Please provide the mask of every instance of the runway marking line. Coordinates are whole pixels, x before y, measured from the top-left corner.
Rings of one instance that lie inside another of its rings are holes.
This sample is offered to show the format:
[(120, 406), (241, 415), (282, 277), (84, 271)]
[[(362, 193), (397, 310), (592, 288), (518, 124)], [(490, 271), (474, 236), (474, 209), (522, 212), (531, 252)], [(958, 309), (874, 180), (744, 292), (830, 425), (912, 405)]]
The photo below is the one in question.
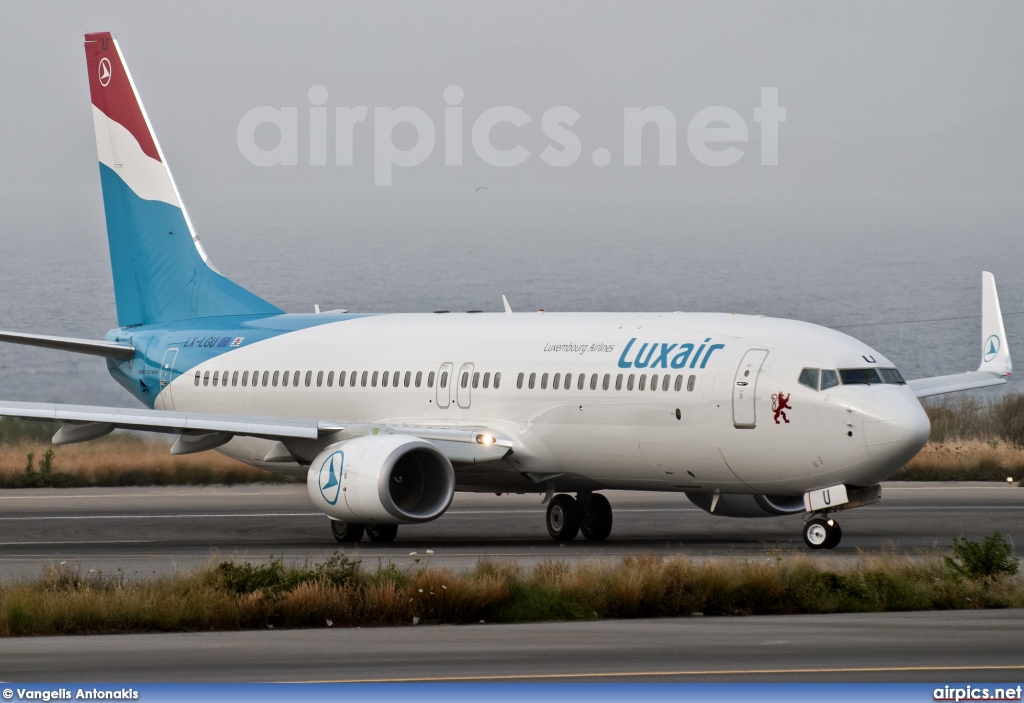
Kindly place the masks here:
[(473, 681), (491, 681), (545, 679), (615, 678), (650, 676), (662, 677), (667, 676), (719, 676), (742, 675), (866, 673), (952, 671), (1003, 671), (1024, 670), (1024, 664), (1013, 665), (874, 667), (774, 669), (660, 671), (530, 674), (434, 677), (372, 678), (304, 681), (300, 683), (394, 683), (417, 682)]

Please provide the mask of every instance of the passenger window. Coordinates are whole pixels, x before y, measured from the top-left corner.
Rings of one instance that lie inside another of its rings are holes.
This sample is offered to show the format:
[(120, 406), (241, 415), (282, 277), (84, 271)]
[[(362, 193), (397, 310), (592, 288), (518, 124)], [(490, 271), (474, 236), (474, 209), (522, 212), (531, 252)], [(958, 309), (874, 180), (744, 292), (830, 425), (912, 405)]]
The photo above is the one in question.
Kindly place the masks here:
[(682, 387), (684, 376), (678, 374), (675, 379), (674, 388), (675, 391), (678, 392), (682, 390)]
[[(560, 379), (561, 373), (556, 373), (553, 378), (552, 389), (558, 389), (560, 384)], [(546, 382), (546, 376), (542, 378), (542, 389)]]
[(582, 373), (578, 376), (577, 387), (578, 390), (583, 390), (586, 384), (586, 375)]
[[(262, 386), (267, 388), (269, 381), (269, 374), (270, 374), (269, 370), (264, 370), (262, 377)], [(275, 374), (275, 380), (276, 378), (276, 372)]]
[(687, 391), (690, 392), (694, 391), (696, 378), (695, 375), (690, 375), (687, 384)]
[(801, 372), (798, 380), (799, 384), (803, 385), (817, 391), (819, 386), (820, 369), (804, 368)]
[(463, 371), (461, 381), (461, 386), (464, 390), (468, 386), (469, 378), (469, 373)]
[(299, 387), (301, 372), (297, 370), (293, 372), (293, 381), (292, 383), (293, 387)]
[(618, 374), (616, 378), (615, 385), (615, 390), (618, 391), (622, 389), (623, 381), (623, 374)]
[(316, 383), (317, 387), (322, 387), (324, 378), (324, 373), (323, 371), (319, 371), (317, 375)]
[(609, 389), (610, 381), (610, 374), (605, 374), (603, 380), (602, 385), (602, 389), (606, 391)]
[(479, 387), (480, 376), (480, 372), (475, 372), (473, 376), (473, 378), (472, 387), (475, 389)]
[(338, 386), (342, 388), (345, 384), (346, 378), (346, 371), (338, 372)]
[[(410, 386), (411, 380), (411, 371), (407, 371), (405, 374), (404, 379), (404, 387), (408, 388)], [(417, 384), (418, 386), (418, 381)]]
[(201, 374), (200, 370), (195, 373), (195, 386), (199, 386), (200, 382)]
[(646, 374), (640, 374), (639, 379), (638, 390), (642, 391), (645, 390), (646, 378)]
[(399, 386), (400, 378), (400, 371), (395, 371), (392, 375), (392, 386), (397, 388)]
[(596, 374), (592, 374), (590, 388), (592, 391), (597, 389), (598, 379), (598, 374), (594, 373)]
[(389, 371), (384, 371), (383, 374), (381, 383), (382, 387), (387, 387), (388, 385), (389, 375)]
[(448, 372), (446, 371), (441, 374), (440, 378), (439, 383), (440, 388), (447, 388), (448, 376)]
[[(335, 372), (331, 371), (329, 373), (328, 371), (327, 379), (326, 383), (327, 387), (332, 387), (334, 379)], [(339, 381), (339, 386), (341, 385)]]
[(524, 374), (525, 373), (521, 372), (518, 374), (517, 381), (517, 389), (522, 389), (524, 380)]
[(244, 371), (242, 375), (241, 382), (242, 387), (246, 387), (248, 382), (249, 373), (248, 371)]
[(361, 375), (360, 386), (362, 387), (366, 387), (369, 376), (368, 371), (363, 371)]
[(219, 371), (215, 371), (213, 374), (212, 383), (213, 386), (217, 386), (218, 384)]
[(630, 373), (627, 380), (627, 390), (631, 392), (634, 388), (634, 381), (635, 375)]
[(536, 377), (536, 373), (534, 372), (535, 373), (531, 373), (529, 378), (528, 387), (530, 390), (534, 389), (535, 385)]
[(374, 371), (372, 375), (371, 383), (371, 387), (375, 387), (377, 386), (378, 378), (378, 372)]
[(652, 391), (656, 391), (658, 386), (659, 374), (652, 374), (651, 379), (651, 383), (650, 387)]
[(485, 372), (483, 378), (483, 384), (482, 384), (485, 389), (489, 387), (489, 382), (490, 372)]
[(542, 390), (546, 390), (549, 376), (548, 372), (541, 375), (541, 382), (540, 387)]
[(282, 377), (281, 384), (283, 387), (287, 387), (289, 383), (290, 373), (288, 370), (283, 372)]
[(567, 373), (564, 378), (563, 388), (566, 390), (569, 390), (571, 386), (572, 374)]
[(416, 374), (415, 379), (415, 387), (418, 388), (421, 386), (422, 375), (422, 371), (418, 371)]
[(501, 372), (496, 372), (494, 375), (493, 384), (493, 388), (498, 389), (500, 385), (501, 376)]
[(203, 383), (204, 387), (209, 385), (210, 374), (209, 370), (204, 373), (203, 379)]
[(838, 373), (834, 370), (826, 369), (821, 371), (821, 390), (825, 390), (839, 385), (839, 380)]
[(663, 381), (662, 390), (667, 392), (669, 389), (671, 379), (669, 374), (664, 374)]
[(279, 371), (275, 371), (273, 372), (272, 381), (272, 386), (276, 387), (278, 384), (280, 377), (280, 373)]
[(433, 388), (435, 379), (435, 372), (432, 371), (428, 373), (427, 382), (427, 388)]
[(238, 385), (239, 373), (238, 371), (234, 371), (232, 374), (232, 379), (231, 384), (233, 387)]

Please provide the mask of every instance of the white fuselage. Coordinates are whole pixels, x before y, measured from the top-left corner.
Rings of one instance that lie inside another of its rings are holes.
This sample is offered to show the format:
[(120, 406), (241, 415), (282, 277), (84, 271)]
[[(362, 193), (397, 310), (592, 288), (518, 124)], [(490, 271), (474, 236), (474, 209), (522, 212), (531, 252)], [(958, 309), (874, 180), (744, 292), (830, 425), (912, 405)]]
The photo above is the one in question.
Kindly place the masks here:
[[(889, 477), (919, 450), (928, 437), (928, 420), (916, 397), (904, 384), (842, 385), (819, 391), (797, 383), (802, 369), (891, 368), (884, 356), (845, 334), (807, 323), (753, 316), (695, 313), (600, 313), (462, 314), (389, 314), (328, 323), (288, 333), (230, 351), (175, 378), (161, 394), (156, 407), (179, 410), (330, 419), (347, 422), (486, 427), (514, 440), (513, 452), (502, 461), (456, 465), (459, 490), (536, 491), (551, 483), (561, 490), (622, 489), (791, 495), (842, 483), (864, 487)], [(221, 450), (253, 465), (305, 475), (305, 468), (264, 462), (271, 441), (236, 438)], [(780, 395), (788, 407), (775, 416)]]

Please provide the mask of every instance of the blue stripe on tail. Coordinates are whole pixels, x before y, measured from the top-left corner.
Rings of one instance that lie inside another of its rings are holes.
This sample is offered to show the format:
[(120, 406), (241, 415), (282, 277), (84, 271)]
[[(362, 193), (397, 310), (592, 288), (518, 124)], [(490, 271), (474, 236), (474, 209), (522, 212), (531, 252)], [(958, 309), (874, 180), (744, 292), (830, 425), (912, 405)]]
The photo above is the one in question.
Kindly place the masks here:
[(101, 163), (100, 169), (118, 321), (120, 327), (220, 316), (282, 313), (280, 309), (219, 274), (204, 262), (197, 249), (181, 209), (167, 203), (140, 199), (113, 170)]

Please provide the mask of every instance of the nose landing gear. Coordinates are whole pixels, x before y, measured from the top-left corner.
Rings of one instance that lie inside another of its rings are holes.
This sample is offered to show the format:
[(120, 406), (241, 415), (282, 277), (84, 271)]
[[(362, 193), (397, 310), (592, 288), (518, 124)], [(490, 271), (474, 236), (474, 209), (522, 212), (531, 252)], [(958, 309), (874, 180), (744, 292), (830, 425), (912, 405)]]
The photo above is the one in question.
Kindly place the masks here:
[(842, 532), (838, 522), (824, 514), (812, 514), (811, 519), (807, 520), (804, 526), (803, 537), (805, 544), (812, 549), (833, 549), (841, 542)]

